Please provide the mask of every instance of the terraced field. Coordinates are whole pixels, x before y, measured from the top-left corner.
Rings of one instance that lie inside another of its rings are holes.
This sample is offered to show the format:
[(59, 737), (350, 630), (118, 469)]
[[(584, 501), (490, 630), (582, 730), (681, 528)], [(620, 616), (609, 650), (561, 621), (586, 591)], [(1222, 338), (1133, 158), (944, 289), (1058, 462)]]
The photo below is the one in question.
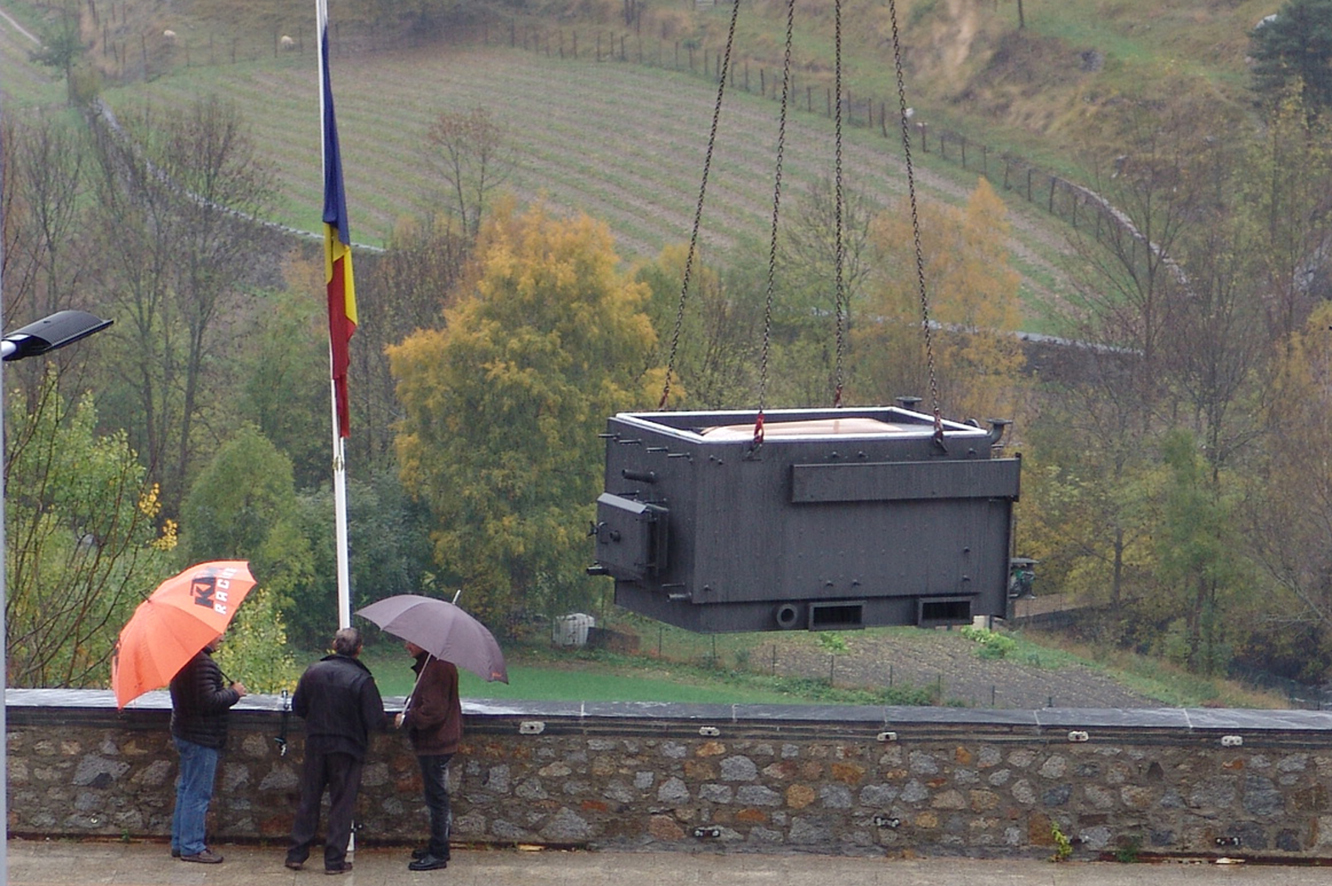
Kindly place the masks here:
[[(508, 128), (518, 149), (518, 164), (507, 185), (522, 200), (541, 198), (566, 211), (583, 211), (608, 223), (624, 258), (654, 257), (666, 244), (687, 242), (700, 183), (716, 88), (700, 77), (631, 64), (550, 58), (505, 48), (440, 47), (334, 57), (333, 77), (354, 241), (380, 246), (397, 220), (419, 209), (431, 191), (419, 150), (427, 126), (442, 111), (485, 107)], [(321, 201), (316, 70), (308, 52), (258, 63), (183, 69), (149, 83), (103, 93), (118, 113), (146, 99), (161, 109), (182, 106), (210, 91), (236, 98), (265, 154), (280, 170), (282, 193), (279, 222), (313, 231)], [(719, 128), (703, 221), (704, 247), (718, 252), (744, 242), (766, 244), (771, 224), (778, 105), (772, 99), (729, 90)], [(1031, 301), (1057, 296), (1062, 286), (1058, 263), (1064, 240), (1052, 221), (1015, 200), (1013, 251)], [(849, 130), (844, 151), (845, 181), (882, 206), (907, 190), (900, 144), (873, 131)], [(832, 173), (832, 125), (822, 117), (802, 112), (789, 120), (783, 172), (783, 206), (800, 197), (810, 182)], [(975, 174), (942, 164), (917, 168), (917, 187), (922, 200), (963, 201), (976, 184)]]

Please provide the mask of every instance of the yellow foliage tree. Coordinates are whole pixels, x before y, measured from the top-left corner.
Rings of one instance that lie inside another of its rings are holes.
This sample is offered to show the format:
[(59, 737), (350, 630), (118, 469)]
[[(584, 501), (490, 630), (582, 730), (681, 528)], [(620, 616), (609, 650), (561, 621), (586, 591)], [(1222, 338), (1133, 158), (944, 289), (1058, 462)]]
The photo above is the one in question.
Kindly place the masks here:
[[(1024, 359), (1015, 331), (1020, 327), (1019, 276), (1009, 265), (1007, 251), (1009, 226), (1005, 204), (983, 178), (963, 209), (932, 204), (919, 207), (931, 321), (938, 324), (933, 331), (935, 366), (942, 406), (949, 417), (1012, 417), (1017, 410), (1018, 382)], [(876, 272), (870, 287), (869, 305), (853, 335), (859, 372), (855, 394), (861, 398), (885, 403), (902, 394), (928, 395), (913, 238), (909, 211), (901, 206), (878, 217), (870, 233), (876, 252)]]
[(600, 488), (604, 449), (598, 437), (609, 414), (650, 404), (662, 385), (662, 372), (649, 370), (656, 337), (645, 310), (647, 288), (622, 274), (608, 227), (586, 216), (563, 220), (539, 204), (518, 215), (511, 206), (499, 206), (483, 225), (474, 263), (440, 329), (419, 331), (388, 351), (404, 415), (397, 428), (397, 448), (403, 482), (430, 503), (436, 519), (435, 557), (448, 576), (462, 583), (464, 605), (502, 631), (521, 613), (589, 604), (594, 586), (584, 572), (591, 550), (585, 536)]

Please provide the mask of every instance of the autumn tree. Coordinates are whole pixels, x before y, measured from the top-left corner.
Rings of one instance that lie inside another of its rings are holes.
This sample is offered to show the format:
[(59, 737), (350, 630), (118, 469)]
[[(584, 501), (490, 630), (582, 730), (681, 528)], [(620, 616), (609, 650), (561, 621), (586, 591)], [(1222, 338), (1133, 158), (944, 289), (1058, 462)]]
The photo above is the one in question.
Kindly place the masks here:
[(438, 178), (440, 189), (437, 205), (458, 221), (461, 232), (469, 239), (475, 239), (480, 229), (482, 213), (491, 196), (506, 180), (513, 162), (512, 146), (501, 124), (495, 121), (487, 109), (478, 107), (466, 112), (443, 111), (425, 132), (423, 152), (426, 165)]
[[(1059, 544), (1048, 548), (1057, 582), (1069, 578), (1068, 588), (1110, 608), (1110, 637), (1121, 640), (1127, 621), (1126, 603), (1154, 594), (1155, 554), (1146, 513), (1161, 432), (1172, 423), (1178, 401), (1168, 365), (1180, 340), (1172, 329), (1172, 313), (1187, 301), (1189, 271), (1184, 266), (1183, 240), (1191, 222), (1202, 217), (1211, 194), (1208, 177), (1195, 174), (1205, 162), (1208, 128), (1184, 112), (1163, 122), (1140, 104), (1126, 115), (1121, 136), (1128, 148), (1097, 183), (1096, 191), (1107, 198), (1102, 218), (1071, 233), (1077, 261), (1071, 268), (1078, 295), (1054, 315), (1067, 339), (1077, 341), (1084, 370), (1082, 383), (1051, 390), (1040, 414), (1026, 430), (1051, 485), (1039, 491), (1061, 506), (1053, 511), (1037, 500), (1028, 528)], [(1061, 523), (1053, 514), (1078, 515)]]
[(470, 241), (441, 219), (419, 220), (407, 219), (397, 224), (382, 253), (369, 255), (357, 265), (358, 286), (373, 294), (374, 310), (362, 312), (352, 353), (350, 396), (355, 432), (348, 441), (349, 460), (378, 466), (395, 464), (392, 426), (400, 417), (386, 348), (400, 343), (415, 331), (437, 327), (470, 253)]
[[(430, 515), (428, 506), (404, 488), (395, 469), (377, 466), (371, 471), (362, 471), (347, 480), (350, 591), (353, 610), (392, 594), (434, 592), (453, 595), (447, 584), (441, 584), (431, 569)], [(287, 622), (291, 639), (309, 649), (324, 648), (337, 624), (338, 588), (337, 584), (335, 510), (331, 488), (327, 484), (299, 494), (299, 516), (305, 537), (310, 538), (313, 567), (311, 582), (300, 595), (300, 605), (289, 611)]]
[[(5, 117), (2, 136), (5, 161), (3, 204), (4, 318), (13, 327), (68, 309), (98, 310), (84, 292), (86, 282), (95, 275), (100, 258), (81, 235), (89, 220), (87, 142), (79, 130), (58, 116), (19, 119)], [(32, 410), (49, 367), (56, 366), (67, 391), (85, 389), (90, 368), (99, 364), (97, 342), (90, 346), (50, 353), (44, 360), (14, 363), (5, 371), (8, 386), (22, 391)]]
[[(936, 206), (921, 207), (920, 218), (931, 321), (936, 324), (933, 347), (941, 405), (954, 418), (1014, 417), (1023, 355), (1014, 332), (1020, 327), (1017, 274), (1009, 267), (1007, 209), (988, 183), (982, 178), (964, 209)], [(856, 397), (885, 403), (902, 394), (929, 395), (912, 231), (908, 213), (890, 211), (877, 218), (870, 235), (876, 251), (876, 271), (865, 320), (856, 327)]]
[(1235, 183), (1241, 193), (1237, 204), (1250, 228), (1250, 247), (1243, 256), (1255, 265), (1252, 274), (1268, 337), (1273, 341), (1290, 342), (1316, 305), (1332, 296), (1332, 283), (1322, 258), (1332, 246), (1332, 234), (1325, 221), (1325, 203), (1332, 186), (1332, 150), (1329, 146), (1329, 124), (1325, 119), (1309, 114), (1307, 105), (1296, 95), (1287, 95), (1273, 105), (1259, 137), (1248, 143), (1240, 174)]
[(1160, 612), (1169, 623), (1157, 648), (1192, 671), (1207, 674), (1226, 673), (1234, 654), (1234, 639), (1243, 628), (1227, 617), (1232, 596), (1248, 582), (1241, 553), (1241, 537), (1233, 517), (1236, 497), (1226, 484), (1218, 483), (1214, 466), (1201, 456), (1195, 437), (1184, 429), (1168, 432), (1162, 444), (1163, 478), (1155, 497), (1155, 542), (1159, 593), (1142, 601), (1142, 610)]
[(58, 392), (54, 371), (50, 372), (29, 411), (24, 403), (13, 404), (6, 419), (5, 510), (7, 589), (5, 612), (7, 667), (11, 686), (85, 687), (105, 685), (117, 633), (148, 592), (174, 571), (174, 530), (170, 523), (160, 536), (155, 525), (160, 511), (156, 490), (127, 444), (124, 432), (98, 433), (98, 416), (90, 395), (72, 404)]
[(214, 96), (201, 99), (185, 109), (163, 116), (145, 108), (126, 119), (120, 131), (109, 125), (100, 129), (97, 204), (107, 238), (103, 297), (119, 318), (111, 333), (117, 340), (111, 397), (154, 479), (160, 480), (166, 512), (175, 513), (197, 458), (201, 439), (213, 436), (202, 423), (212, 410), (225, 407), (217, 374), (230, 366), (229, 356), (240, 346), (244, 318), (254, 309), (249, 290), (262, 270), (266, 234), (256, 221), (267, 213), (274, 193), (272, 173), (260, 159), (235, 106)]
[(250, 560), (253, 572), (264, 588), (273, 593), (280, 609), (290, 608), (310, 582), (312, 566), (309, 541), (303, 534), (290, 459), (282, 453), (251, 424), (245, 424), (223, 443), (192, 484), (182, 512), (181, 532), (182, 552), (188, 560), (241, 559)]
[[(704, 409), (730, 409), (751, 405), (755, 399), (758, 352), (761, 345), (763, 314), (761, 277), (755, 267), (745, 265), (718, 267), (697, 260), (691, 272), (690, 288), (680, 303), (687, 247), (682, 245), (665, 248), (655, 261), (637, 268), (636, 279), (647, 286), (650, 294), (647, 310), (660, 336), (653, 363), (664, 366), (669, 360), (673, 337), (676, 349), (671, 385), (672, 407)], [(673, 333), (679, 322), (678, 336)]]
[(304, 612), (313, 568), (309, 539), (303, 533), (290, 459), (285, 456), (252, 425), (246, 424), (223, 443), (192, 485), (183, 507), (181, 528), (182, 552), (189, 563), (227, 558), (248, 560), (258, 584), (239, 609), (226, 646), (229, 662), (246, 662), (243, 672), (259, 691), (272, 691), (287, 684), (294, 666), (286, 646), (285, 619), (293, 612)]
[(594, 586), (584, 573), (590, 549), (585, 538), (601, 483), (603, 444), (597, 437), (609, 414), (648, 403), (662, 382), (661, 372), (644, 372), (656, 338), (644, 309), (647, 288), (620, 273), (609, 229), (585, 216), (561, 220), (540, 204), (518, 215), (505, 207), (489, 218), (477, 246), (475, 272), (462, 287), (442, 329), (420, 331), (389, 351), (404, 417), (399, 426), (398, 449), (403, 482), (429, 503), (435, 516), (434, 553), (439, 567), (461, 584), (464, 604), (501, 631), (511, 629), (520, 614), (588, 604)]
[(1262, 411), (1269, 434), (1265, 439), (1262, 459), (1253, 462), (1254, 480), (1242, 510), (1246, 553), (1258, 565), (1270, 589), (1270, 607), (1248, 622), (1249, 629), (1262, 641), (1251, 644), (1269, 667), (1284, 670), (1311, 682), (1322, 682), (1332, 664), (1332, 473), (1328, 468), (1327, 453), (1332, 444), (1332, 305), (1323, 303), (1281, 349)]

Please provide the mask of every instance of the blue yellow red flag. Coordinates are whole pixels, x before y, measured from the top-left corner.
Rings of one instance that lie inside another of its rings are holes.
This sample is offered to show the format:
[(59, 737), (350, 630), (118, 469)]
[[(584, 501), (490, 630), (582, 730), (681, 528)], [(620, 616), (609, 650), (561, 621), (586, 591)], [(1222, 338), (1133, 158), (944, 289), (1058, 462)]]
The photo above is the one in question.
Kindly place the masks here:
[(328, 14), (326, 0), (316, 0), (319, 31), (324, 191), (323, 219), (325, 238), (325, 270), (328, 306), (332, 380), (336, 405), (339, 437), (349, 437), (350, 415), (347, 376), (350, 361), (348, 345), (358, 323), (350, 238), (342, 167), (329, 70)]

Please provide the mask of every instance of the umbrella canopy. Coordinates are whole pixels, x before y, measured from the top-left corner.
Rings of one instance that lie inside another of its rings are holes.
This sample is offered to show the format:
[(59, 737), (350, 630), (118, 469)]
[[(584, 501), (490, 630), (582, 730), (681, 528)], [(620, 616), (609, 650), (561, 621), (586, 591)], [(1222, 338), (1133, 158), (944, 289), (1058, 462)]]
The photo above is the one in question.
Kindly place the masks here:
[(162, 583), (137, 609), (120, 633), (112, 659), (112, 686), (120, 709), (143, 693), (165, 686), (195, 654), (225, 630), (238, 607), (255, 583), (246, 560), (208, 562), (195, 565)]
[(385, 631), (420, 647), (436, 657), (467, 669), (487, 681), (508, 682), (507, 670), (503, 655), (491, 632), (471, 615), (450, 602), (417, 595), (399, 595), (389, 597), (358, 610), (356, 614), (373, 622)]

